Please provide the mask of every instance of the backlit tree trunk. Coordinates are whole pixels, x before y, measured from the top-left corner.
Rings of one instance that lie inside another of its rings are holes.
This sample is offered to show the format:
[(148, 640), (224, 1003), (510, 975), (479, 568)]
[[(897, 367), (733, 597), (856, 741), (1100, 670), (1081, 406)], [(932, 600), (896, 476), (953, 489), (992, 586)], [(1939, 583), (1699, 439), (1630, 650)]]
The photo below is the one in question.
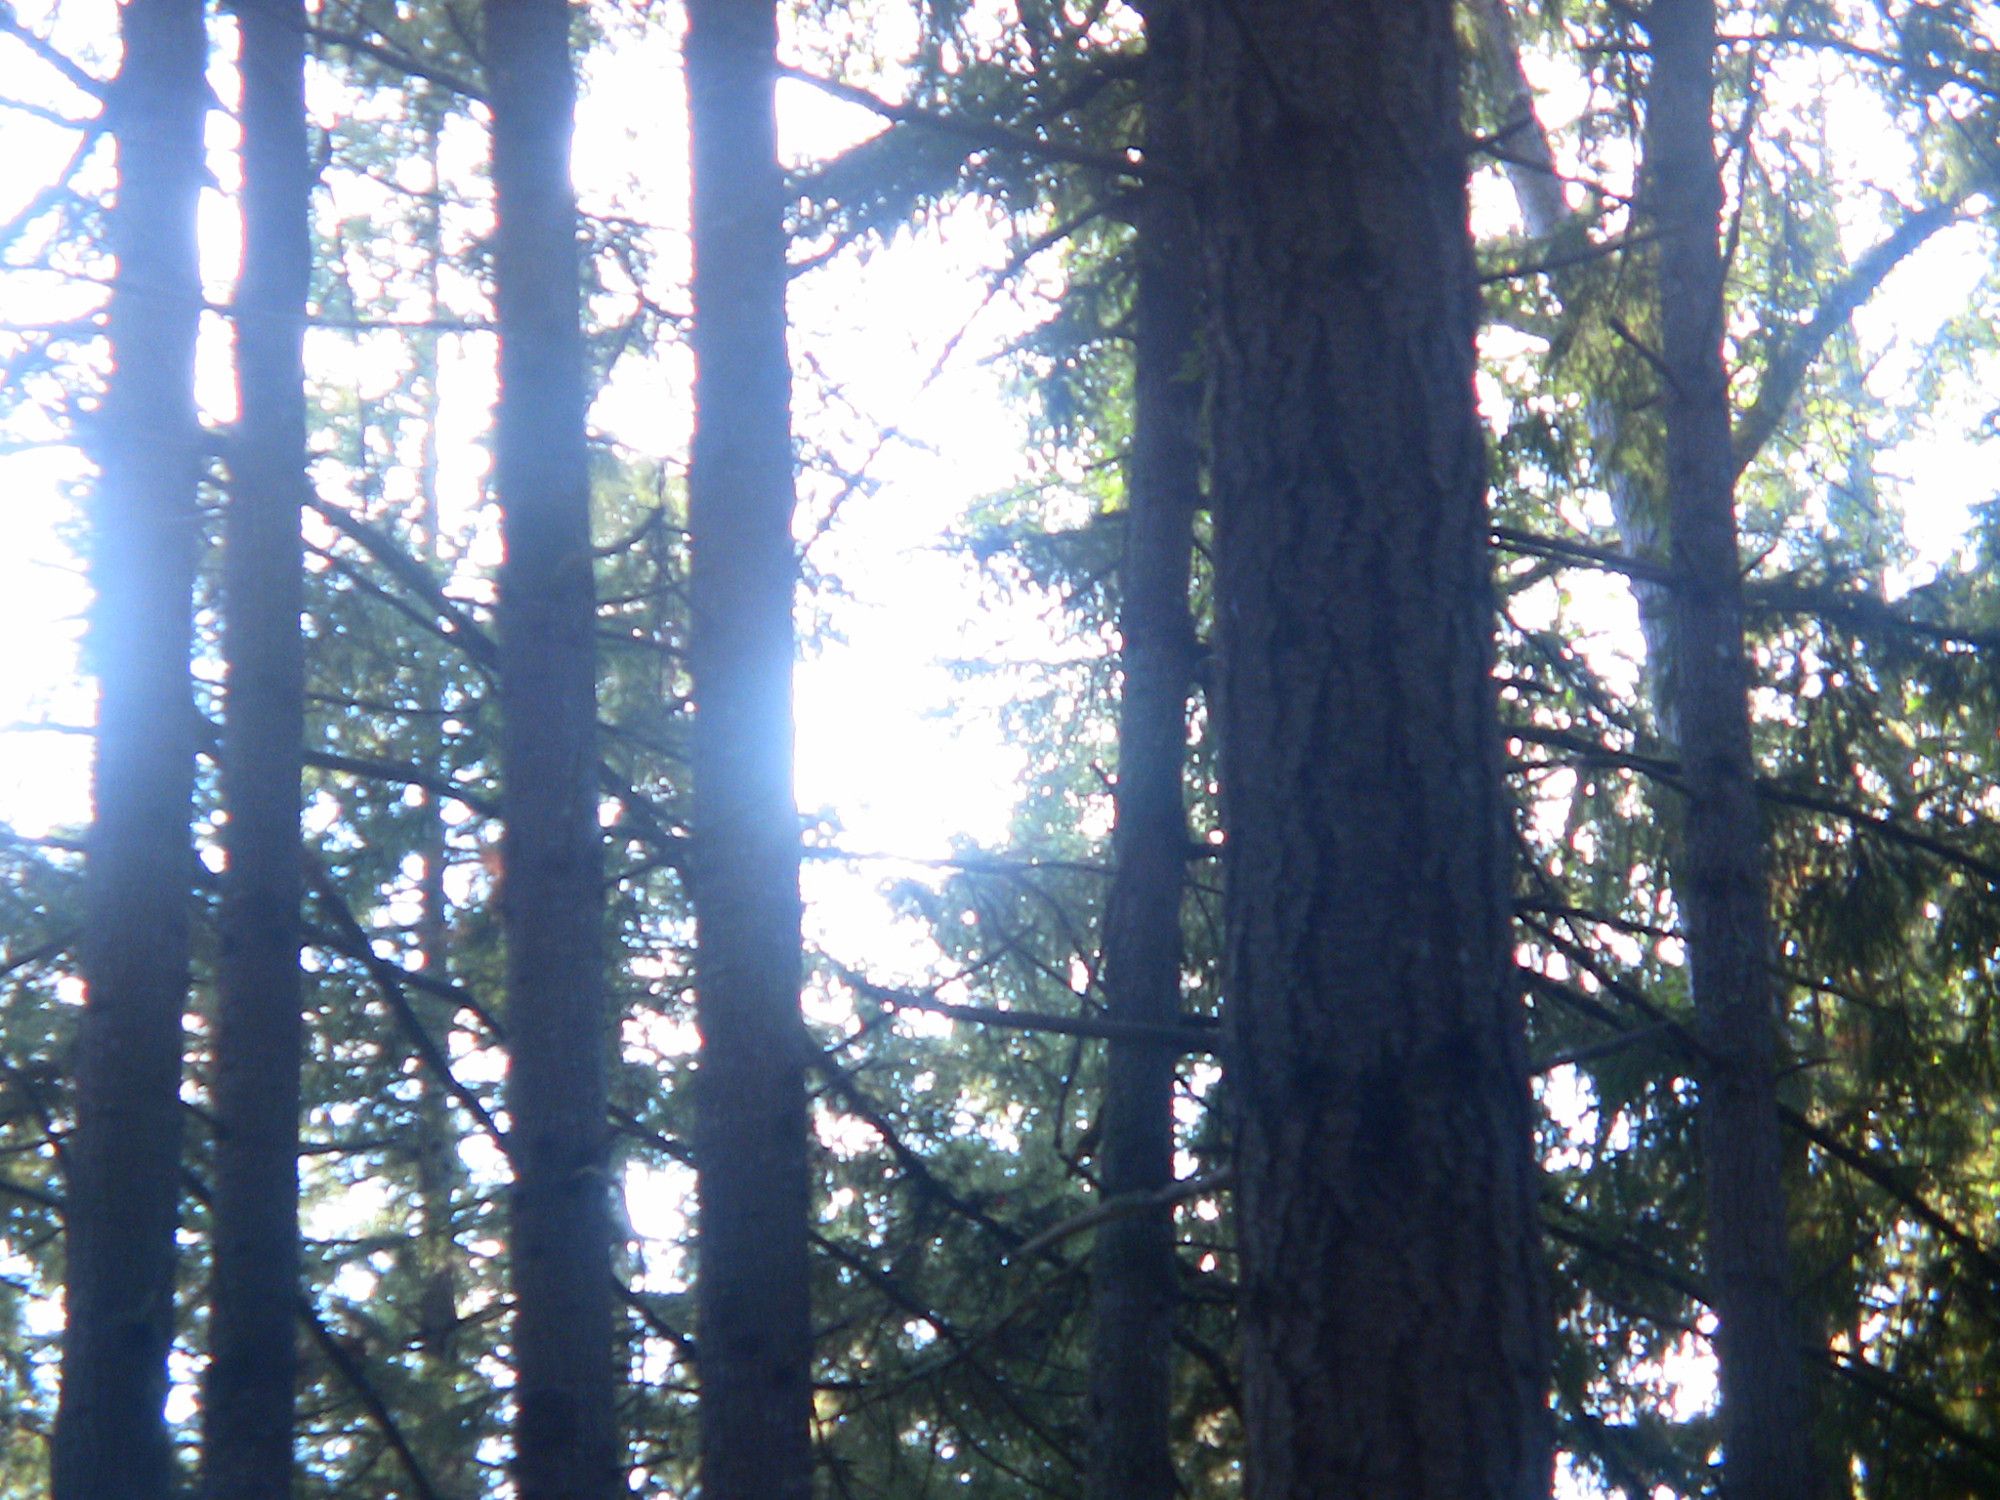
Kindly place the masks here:
[(803, 1076), (807, 1044), (799, 1009), (801, 970), (798, 826), (792, 787), (795, 551), (782, 182), (776, 156), (774, 105), (776, 14), (771, 0), (691, 0), (686, 51), (692, 141), (696, 424), (690, 474), (693, 724), (693, 882), (700, 1059), (695, 1137), (699, 1198), (697, 1297), (702, 1490), (707, 1500), (806, 1500), (811, 1493), (807, 1110)]
[(110, 106), (119, 152), (119, 188), (109, 227), (118, 266), (108, 321), (114, 364), (92, 442), (101, 472), (92, 510), (92, 660), (101, 683), (81, 958), (86, 992), (76, 1063), (76, 1127), (68, 1142), (67, 1319), (53, 1457), (55, 1500), (164, 1500), (175, 1474), (163, 1413), (173, 1321), (175, 1239), (180, 1173), (182, 1019), (188, 986), (191, 854), (189, 830), (195, 743), (189, 664), (200, 450), (193, 395), (194, 344), (202, 298), (196, 259), (196, 203), (203, 176), (206, 42), (199, 0), (132, 0), (120, 11), (124, 61)]
[(595, 689), (595, 613), (576, 209), (569, 174), (575, 86), (569, 47), (570, 10), (563, 0), (488, 0), (485, 10), (497, 204), (495, 279), (500, 341), (500, 399), (496, 419), (495, 480), (506, 542), (498, 603), (508, 1040), (515, 1388), (515, 1477), (523, 1500), (597, 1500), (623, 1491), (616, 1442), (607, 1111), (608, 1021), (605, 997)]
[[(1146, 6), (1147, 52), (1144, 82), (1147, 184), (1137, 223), (1138, 282), (1133, 433), (1121, 583), (1122, 686), (1112, 879), (1105, 918), (1104, 980), (1114, 1020), (1165, 1025), (1180, 1018), (1182, 960), (1181, 903), (1189, 847), (1183, 792), (1188, 696), (1196, 648), (1188, 601), (1193, 522), (1200, 503), (1199, 271), (1193, 222), (1184, 182), (1188, 70), (1186, 14), (1182, 0), (1153, 0)], [(1163, 1204), (1102, 1225), (1092, 1259), (1093, 1307), (1090, 1383), (1093, 1430), (1088, 1492), (1097, 1500), (1170, 1500), (1176, 1489), (1170, 1446), (1172, 1351), (1179, 1288), (1171, 1208)], [(1173, 1177), (1172, 1091), (1180, 1052), (1176, 1044), (1123, 1038), (1108, 1043), (1100, 1159), (1106, 1200), (1161, 1190)]]
[(236, 307), (240, 420), (232, 449), (224, 561), (225, 657), (228, 671), (222, 776), (227, 868), (223, 879), (215, 1050), (211, 1357), (205, 1381), (203, 1483), (209, 1500), (272, 1500), (290, 1493), (300, 1254), (297, 1214), (301, 1017), (300, 775), (303, 738), (302, 559), (300, 521), (307, 480), (302, 343), (310, 267), (309, 200), (311, 181), (304, 101), (303, 0), (245, 0), (240, 4), (245, 243)]
[(1779, 1035), (1761, 815), (1753, 771), (1728, 384), (1722, 356), (1724, 289), (1719, 221), (1724, 199), (1713, 126), (1714, 0), (1656, 0), (1647, 18), (1654, 60), (1646, 123), (1646, 198), (1656, 230), (1666, 438), (1666, 505), (1675, 578), (1662, 721), (1680, 755), (1687, 793), (1675, 874), (1702, 1057), (1699, 1114), (1708, 1220), (1708, 1274), (1721, 1378), (1725, 1493), (1734, 1500), (1805, 1500), (1813, 1491), (1803, 1348), (1791, 1295), (1776, 1079)]
[(1211, 336), (1227, 901), (1226, 999), (1237, 1131), (1243, 1373), (1249, 1500), (1365, 1496), (1372, 1500), (1524, 1500), (1550, 1492), (1547, 1356), (1523, 1022), (1508, 951), (1509, 885), (1492, 661), (1494, 620), (1485, 537), (1484, 460), (1472, 378), (1477, 315), (1452, 5), (1446, 0), (1207, 0), (1196, 10)]

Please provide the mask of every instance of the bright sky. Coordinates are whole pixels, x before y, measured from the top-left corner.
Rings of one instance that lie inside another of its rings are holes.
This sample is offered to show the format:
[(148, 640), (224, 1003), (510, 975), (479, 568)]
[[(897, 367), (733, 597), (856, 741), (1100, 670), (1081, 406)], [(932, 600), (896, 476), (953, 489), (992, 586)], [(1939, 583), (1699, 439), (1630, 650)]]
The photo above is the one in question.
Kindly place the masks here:
[[(990, 641), (961, 637), (976, 603), (961, 564), (939, 550), (967, 502), (1008, 485), (1019, 467), (1020, 423), (1002, 399), (1002, 375), (983, 361), (1025, 318), (1011, 298), (988, 306), (984, 272), (1004, 260), (1004, 237), (979, 211), (955, 211), (927, 238), (904, 237), (858, 264), (800, 279), (793, 300), (795, 350), (808, 349), (852, 409), (843, 459), (859, 463), (880, 426), (898, 430), (868, 467), (878, 487), (855, 494), (813, 548), (812, 563), (849, 591), (836, 613), (839, 637), (812, 651), (799, 669), (800, 799), (805, 809), (837, 808), (843, 847), (930, 857), (943, 853), (954, 832), (997, 838), (1004, 826), (1016, 759), (989, 734), (961, 733), (937, 714), (958, 692), (938, 658), (972, 653)], [(85, 592), (63, 534), (74, 516), (64, 486), (88, 472), (71, 451), (50, 449), (0, 455), (0, 624), (16, 647), (0, 665), (0, 725), (12, 726), (0, 755), (0, 815), (28, 832), (87, 816), (86, 742), (21, 726), (89, 722), (89, 689), (78, 680), (73, 649)], [(672, 40), (658, 37), (593, 56), (580, 108), (576, 157), (581, 197), (668, 224), (684, 221), (682, 106)], [(671, 354), (659, 367), (631, 370), (597, 403), (595, 423), (636, 452), (672, 459), (685, 451), (686, 358)], [(75, 137), (38, 120), (8, 118), (8, 155), (0, 164), (0, 216), (12, 212), (61, 166)], [(874, 121), (799, 84), (781, 88), (787, 149), (866, 134)], [(475, 376), (447, 397), (445, 449), (465, 451), (483, 424), (488, 382)], [(79, 51), (108, 37), (109, 0), (64, 1), (57, 36)], [(233, 224), (221, 212), (205, 215), (205, 253), (222, 294), (235, 256)], [(228, 414), (226, 351), (211, 339), (201, 381), (207, 407)], [(32, 77), (34, 96), (44, 96), (43, 71), (0, 42), (0, 91)], [(23, 316), (42, 286), (17, 276), (0, 295), (0, 316)], [(805, 478), (802, 533), (827, 486)], [(473, 495), (477, 465), (444, 486), (463, 503)], [(47, 7), (21, 6), (25, 24), (48, 24)], [(646, 165), (643, 185), (625, 181), (632, 162)], [(366, 389), (365, 363), (351, 374)]]

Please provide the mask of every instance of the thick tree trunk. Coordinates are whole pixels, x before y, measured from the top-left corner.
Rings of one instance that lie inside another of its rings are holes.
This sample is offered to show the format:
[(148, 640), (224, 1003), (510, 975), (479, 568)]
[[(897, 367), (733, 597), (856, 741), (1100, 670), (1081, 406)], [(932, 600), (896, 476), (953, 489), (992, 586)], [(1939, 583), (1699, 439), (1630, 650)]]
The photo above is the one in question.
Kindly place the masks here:
[(776, 17), (772, 0), (691, 0), (686, 48), (692, 146), (696, 424), (690, 472), (693, 726), (693, 882), (700, 1059), (695, 1136), (700, 1205), (697, 1292), (702, 1490), (708, 1500), (805, 1500), (811, 1495), (808, 1121), (803, 1074), (807, 1045), (799, 1008), (801, 961), (798, 827), (792, 786), (795, 553), (782, 182), (776, 156), (774, 105)]
[(597, 1500), (622, 1491), (614, 1409), (612, 1270), (608, 1171), (607, 1072), (611, 1043), (605, 997), (595, 693), (595, 611), (576, 210), (569, 173), (575, 85), (569, 46), (570, 10), (563, 0), (487, 0), (485, 11), (497, 198), (496, 305), (500, 336), (500, 398), (496, 420), (495, 485), (502, 509), (505, 549), (498, 602), (508, 1039), (515, 1384), (515, 1477), (523, 1500)]
[[(1121, 583), (1122, 689), (1112, 877), (1104, 929), (1104, 980), (1114, 1020), (1170, 1025), (1180, 1017), (1182, 955), (1181, 907), (1188, 848), (1183, 788), (1188, 698), (1196, 646), (1188, 602), (1193, 523), (1200, 502), (1199, 255), (1184, 181), (1189, 87), (1186, 14), (1182, 0), (1152, 0), (1146, 7), (1146, 163), (1151, 176), (1138, 218), (1135, 408)], [(1099, 1231), (1092, 1262), (1093, 1306), (1090, 1383), (1093, 1438), (1087, 1492), (1095, 1500), (1171, 1500), (1177, 1487), (1170, 1449), (1172, 1350), (1179, 1277), (1170, 1207), (1163, 1205), (1108, 1222)], [(1107, 1200), (1159, 1191), (1173, 1180), (1172, 1090), (1179, 1058), (1174, 1044), (1121, 1039), (1108, 1042), (1101, 1154), (1102, 1188)]]
[(1217, 516), (1231, 1091), (1236, 1102), (1244, 1396), (1249, 1500), (1333, 1496), (1393, 1500), (1524, 1500), (1550, 1492), (1547, 1353), (1522, 1009), (1510, 974), (1508, 868), (1496, 711), (1481, 434), (1472, 382), (1477, 315), (1450, 0), (1208, 0), (1197, 10), (1214, 381), (1214, 508)]
[(1713, 128), (1714, 0), (1657, 0), (1648, 15), (1654, 65), (1646, 121), (1646, 198), (1656, 230), (1666, 435), (1666, 499), (1675, 581), (1669, 600), (1672, 652), (1664, 720), (1680, 754), (1687, 791), (1676, 883), (1703, 1059), (1699, 1111), (1708, 1219), (1708, 1266), (1721, 1376), (1725, 1494), (1743, 1500), (1806, 1500), (1812, 1492), (1803, 1349), (1791, 1295), (1777, 1095), (1778, 1023), (1761, 817), (1752, 762), (1729, 396), (1722, 354), (1724, 290), (1719, 221), (1724, 198)]
[(192, 789), (195, 743), (189, 664), (200, 451), (193, 396), (193, 353), (202, 297), (196, 263), (196, 205), (203, 172), (206, 42), (199, 0), (131, 0), (120, 13), (125, 62), (111, 104), (121, 173), (110, 233), (119, 265), (109, 313), (113, 366), (94, 442), (101, 473), (94, 506), (92, 653), (100, 688), (82, 963), (87, 995), (77, 1050), (76, 1128), (68, 1143), (67, 1321), (53, 1459), (55, 1500), (154, 1499), (168, 1495), (175, 1471), (163, 1414), (171, 1339), (181, 1131), (179, 1088), (189, 957)]
[(222, 786), (228, 863), (222, 886), (213, 1104), (217, 1129), (212, 1212), (214, 1259), (209, 1365), (205, 1381), (203, 1487), (208, 1500), (274, 1500), (291, 1492), (296, 1320), (301, 1258), (297, 1217), (299, 1068), (302, 1040), (300, 798), (303, 716), (301, 508), (306, 494), (306, 428), (302, 345), (310, 269), (309, 204), (311, 178), (304, 106), (304, 0), (246, 0), (239, 5), (244, 143), (244, 263), (236, 297), (240, 421), (234, 446), (224, 559), (225, 659), (228, 667)]

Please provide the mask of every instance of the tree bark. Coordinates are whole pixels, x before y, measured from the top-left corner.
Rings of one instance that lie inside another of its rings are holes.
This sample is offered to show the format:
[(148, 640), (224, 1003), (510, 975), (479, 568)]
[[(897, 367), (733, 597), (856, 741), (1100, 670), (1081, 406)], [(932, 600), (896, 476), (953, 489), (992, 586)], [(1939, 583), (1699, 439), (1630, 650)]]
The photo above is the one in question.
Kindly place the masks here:
[(1678, 750), (1687, 791), (1676, 882), (1697, 1026), (1705, 1050), (1698, 1115), (1705, 1171), (1709, 1274), (1721, 1382), (1725, 1495), (1750, 1500), (1807, 1500), (1813, 1488), (1803, 1349), (1791, 1292), (1777, 1092), (1778, 1020), (1761, 815), (1754, 782), (1728, 384), (1723, 359), (1724, 271), (1719, 234), (1724, 194), (1713, 129), (1715, 10), (1713, 0), (1657, 0), (1648, 15), (1653, 64), (1645, 128), (1646, 199), (1656, 231), (1666, 439), (1666, 502), (1675, 584), (1669, 595), (1672, 652), (1663, 720)]
[(1510, 973), (1508, 860), (1494, 684), (1494, 613), (1485, 541), (1484, 458), (1472, 383), (1477, 306), (1450, 0), (1210, 0), (1196, 10), (1214, 393), (1213, 504), (1217, 519), (1230, 1089), (1236, 1107), (1247, 1496), (1521, 1500), (1549, 1494), (1548, 1356), (1522, 1007)]
[(222, 885), (213, 1097), (217, 1136), (212, 1183), (213, 1271), (209, 1366), (205, 1378), (203, 1485), (208, 1500), (269, 1500), (291, 1493), (296, 1320), (301, 1258), (297, 1215), (300, 1063), (302, 1041), (300, 791), (304, 731), (301, 512), (307, 489), (303, 341), (311, 255), (309, 217), (311, 175), (304, 106), (304, 0), (242, 0), (237, 9), (241, 31), (244, 257), (235, 303), (240, 417), (230, 456), (231, 482), (223, 564), (227, 688), (222, 779), (227, 865)]
[(506, 546), (498, 599), (504, 890), (501, 913), (507, 948), (512, 1265), (515, 1302), (514, 1473), (522, 1500), (597, 1500), (623, 1491), (614, 1410), (612, 1267), (606, 1081), (611, 1044), (605, 996), (595, 697), (595, 611), (576, 208), (569, 173), (575, 89), (565, 0), (487, 0), (485, 15), (497, 207), (495, 278), (501, 357), (494, 472)]
[[(1189, 81), (1184, 0), (1151, 0), (1146, 6), (1147, 50), (1143, 83), (1148, 182), (1138, 216), (1134, 419), (1121, 584), (1122, 688), (1111, 886), (1105, 915), (1103, 968), (1110, 1013), (1115, 1021), (1172, 1026), (1181, 1016), (1182, 906), (1188, 847), (1183, 787), (1188, 698), (1197, 647), (1188, 602), (1194, 518), (1201, 503), (1198, 246), (1185, 181)], [(1090, 1364), (1092, 1443), (1087, 1492), (1095, 1500), (1170, 1500), (1177, 1488), (1170, 1443), (1173, 1337), (1179, 1292), (1172, 1208), (1164, 1203), (1101, 1226), (1092, 1258), (1093, 1319)], [(1107, 1201), (1159, 1191), (1174, 1177), (1172, 1093), (1179, 1057), (1175, 1044), (1125, 1039), (1109, 1042), (1103, 1107), (1102, 1190)]]
[(696, 423), (690, 471), (691, 660), (696, 708), (692, 746), (697, 1012), (702, 1041), (696, 1093), (695, 1147), (700, 1201), (697, 1295), (702, 1490), (709, 1500), (807, 1500), (811, 1492), (808, 1121), (803, 1071), (808, 1046), (798, 1005), (801, 976), (799, 833), (792, 784), (795, 549), (782, 181), (776, 155), (774, 104), (776, 13), (771, 0), (691, 0), (686, 51), (692, 145)]
[(202, 301), (196, 255), (196, 209), (203, 171), (206, 39), (199, 0), (129, 0), (120, 13), (124, 60), (109, 106), (119, 152), (119, 190), (109, 229), (118, 267), (108, 315), (113, 364), (93, 442), (101, 473), (94, 500), (91, 651), (100, 684), (94, 777), (95, 819), (89, 836), (81, 956), (86, 995), (76, 1058), (76, 1128), (68, 1143), (67, 1320), (53, 1458), (55, 1500), (156, 1499), (168, 1495), (176, 1472), (163, 1415), (171, 1340), (181, 1132), (179, 1086), (189, 959), (192, 791), (195, 745), (189, 664), (200, 448), (193, 396), (194, 345)]

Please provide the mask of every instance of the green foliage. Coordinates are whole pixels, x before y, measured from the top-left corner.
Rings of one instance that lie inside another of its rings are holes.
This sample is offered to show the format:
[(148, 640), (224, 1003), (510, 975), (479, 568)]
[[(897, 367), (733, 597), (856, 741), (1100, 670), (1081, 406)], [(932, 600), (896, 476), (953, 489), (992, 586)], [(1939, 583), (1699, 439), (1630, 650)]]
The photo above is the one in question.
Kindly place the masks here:
[[(894, 983), (818, 954), (807, 999), (816, 1048), (817, 1423), (825, 1489), (836, 1496), (1077, 1494), (1087, 1420), (1088, 1229), (1064, 1230), (1100, 1201), (1094, 1158), (1104, 1045), (1094, 1038), (926, 1014), (925, 1004), (1102, 1019), (1098, 974), (1115, 774), (1119, 576), (1132, 430), (1137, 23), (1129, 11), (1037, 3), (926, 7), (891, 56), (871, 28), (902, 37), (900, 8), (804, 9), (792, 21), (798, 56), (896, 103), (893, 124), (835, 159), (794, 171), (794, 259), (802, 267), (925, 234), (957, 203), (987, 204), (1012, 241), (995, 293), (1033, 283), (1042, 314), (1003, 355), (1035, 441), (1018, 483), (959, 518), (954, 539), (986, 604), (1047, 623), (1048, 660), (964, 663), (1026, 765), (1011, 834), (890, 891), (919, 980)], [(502, 1491), (507, 1363), (505, 1172), (482, 1113), (498, 1111), (504, 1029), (489, 631), (493, 534), (447, 384), (484, 347), (487, 194), (474, 179), (437, 182), (477, 114), (451, 90), (480, 76), (474, 6), (373, 1), (324, 7), (315, 78), (339, 102), (320, 135), (308, 848), (324, 874), (311, 911), (301, 1496), (408, 1494), (411, 1460), (453, 1499)], [(1991, 1493), (2000, 1484), (2000, 501), (1978, 510), (1957, 557), (1927, 563), (1903, 523), (1912, 440), (1959, 409), (1991, 440), (1996, 311), (1989, 228), (1941, 231), (1980, 261), (1963, 307), (1892, 349), (1845, 320), (1799, 377), (1742, 486), (1759, 766), (1785, 981), (1799, 1287), (1822, 1373), (1822, 1446), (1867, 1500)], [(1575, 1), (1519, 7), (1522, 41), (1579, 106), (1556, 134), (1576, 184), (1559, 232), (1482, 244), (1501, 631), (1498, 669), (1518, 851), (1516, 936), (1541, 1102), (1542, 1184), (1559, 1323), (1554, 1405), (1568, 1471), (1631, 1497), (1713, 1494), (1714, 1413), (1680, 1387), (1713, 1331), (1704, 1308), (1689, 1011), (1664, 823), (1678, 768), (1662, 752), (1642, 687), (1628, 546), (1658, 525), (1657, 322), (1634, 178), (1648, 64), (1634, 7)], [(633, 1481), (641, 1494), (687, 1494), (695, 1480), (689, 1157), (692, 921), (685, 886), (687, 539), (675, 470), (606, 436), (593, 449), (617, 1165), (633, 1232), (620, 1250)], [(1989, 182), (2000, 62), (1973, 6), (1907, 1), (1736, 7), (1727, 54), (1729, 325), (1743, 410), (1786, 376), (1783, 358), (1871, 246), (1923, 206)], [(61, 1142), (70, 1122), (65, 1072), (78, 1000), (74, 840), (0, 839), (0, 1497), (44, 1488), (61, 1273)], [(1184, 1299), (1174, 1423), (1189, 1495), (1239, 1489), (1228, 1189), (1175, 1210)], [(674, 367), (670, 238), (615, 212), (584, 225), (593, 376)], [(92, 314), (54, 331), (0, 333), (8, 430), (63, 423), (102, 372)], [(102, 273), (89, 171), (10, 229), (9, 263)], [(1184, 911), (1184, 1006), (1202, 1024), (1224, 1014), (1218, 860), (1192, 857)], [(1203, 1054), (1183, 1063), (1175, 1103), (1185, 1175), (1227, 1166), (1219, 1067)], [(1219, 845), (1218, 768), (1205, 703), (1190, 718), (1190, 825)], [(199, 1361), (207, 1226), (186, 1214), (183, 1380)], [(191, 1175), (200, 1181), (207, 972), (190, 1007)], [(1894, 145), (1859, 170), (1842, 109), (1875, 110)], [(593, 18), (582, 39), (663, 24), (648, 9)], [(1470, 105), (1474, 128), (1496, 124), (1490, 98)]]

